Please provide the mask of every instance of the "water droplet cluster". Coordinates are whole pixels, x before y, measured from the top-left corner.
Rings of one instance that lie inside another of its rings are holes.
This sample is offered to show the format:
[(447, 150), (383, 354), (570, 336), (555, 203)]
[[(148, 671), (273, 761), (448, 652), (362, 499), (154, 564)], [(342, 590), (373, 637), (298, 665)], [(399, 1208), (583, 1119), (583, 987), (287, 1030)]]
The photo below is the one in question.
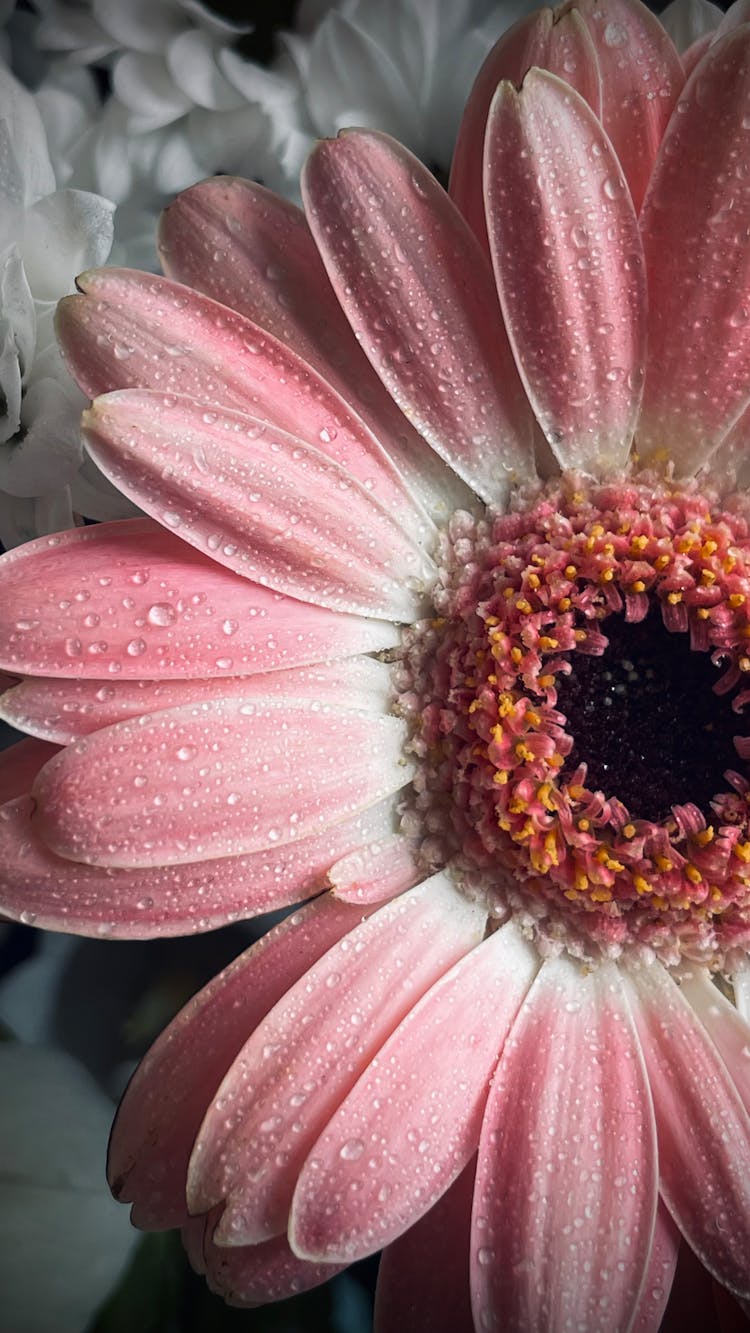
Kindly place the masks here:
[[(683, 635), (690, 649), (711, 659), (715, 680), (710, 701), (731, 720), (728, 704), (738, 715), (750, 697), (750, 530), (743, 514), (722, 509), (718, 496), (638, 481), (596, 486), (573, 475), (538, 492), (513, 512), (477, 523), (467, 515), (455, 514), (444, 543), (442, 583), (434, 595), (435, 616), (407, 634), (396, 676), (400, 710), (412, 721), (411, 747), (421, 758), (414, 806), (404, 816), (406, 831), (422, 833), (422, 855), (431, 866), (450, 860), (467, 887), (486, 894), (497, 915), (515, 914), (543, 947), (593, 959), (647, 946), (670, 966), (684, 956), (722, 970), (733, 951), (750, 942), (750, 784), (746, 770), (750, 741), (739, 733), (710, 800), (699, 786), (658, 818), (636, 806), (632, 773), (627, 794), (619, 790), (615, 765), (601, 786), (590, 775), (585, 742), (577, 747), (574, 712), (563, 711), (579, 664), (606, 657), (619, 626), (655, 627), (657, 663), (659, 636)], [(705, 756), (695, 753), (696, 773), (706, 771)], [(600, 725), (618, 727), (610, 707)]]

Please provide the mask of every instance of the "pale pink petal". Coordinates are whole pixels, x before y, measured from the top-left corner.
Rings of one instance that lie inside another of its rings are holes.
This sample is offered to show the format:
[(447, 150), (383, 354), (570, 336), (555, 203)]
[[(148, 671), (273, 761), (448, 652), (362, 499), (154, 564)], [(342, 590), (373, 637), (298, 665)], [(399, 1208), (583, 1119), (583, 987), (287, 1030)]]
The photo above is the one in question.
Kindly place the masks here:
[(750, 1024), (742, 1017), (737, 1008), (726, 999), (712, 982), (706, 970), (696, 967), (682, 973), (681, 990), (707, 1030), (711, 1039), (725, 1064), (747, 1110), (750, 1114)]
[(635, 1313), (651, 1247), (657, 1198), (656, 1149), (652, 1111), (645, 1071), (616, 967), (604, 962), (588, 973), (577, 961), (563, 957), (545, 962), (504, 1048), (491, 1090), (482, 1130), (472, 1224), (472, 1297), (477, 1328), (511, 1330), (554, 1329), (616, 1330), (629, 1328)]
[(651, 1087), (657, 1124), (661, 1193), (679, 1228), (705, 1267), (735, 1294), (750, 1296), (750, 1277), (746, 1260), (750, 1251), (750, 1119), (711, 1038), (665, 969), (656, 964), (628, 973), (631, 1003)]
[(678, 475), (691, 475), (706, 461), (746, 407), (750, 396), (750, 247), (745, 243), (750, 227), (750, 182), (739, 167), (747, 152), (747, 119), (750, 114), (750, 27), (743, 26), (712, 46), (689, 82), (665, 136), (641, 217), (649, 290), (648, 359), (641, 418), (636, 439), (643, 463), (673, 461)]
[(43, 677), (29, 678), (0, 696), (0, 717), (13, 727), (57, 744), (65, 745), (113, 723), (189, 703), (224, 697), (249, 700), (260, 697), (278, 697), (336, 704), (341, 708), (386, 713), (394, 693), (389, 667), (375, 658), (357, 656), (311, 666), (256, 673), (252, 676), (189, 680), (65, 680)]
[(37, 774), (47, 761), (59, 752), (59, 746), (36, 739), (25, 739), (0, 750), (0, 805), (24, 794), (29, 791)]
[(680, 1234), (664, 1204), (659, 1201), (649, 1262), (635, 1319), (630, 1333), (653, 1333), (661, 1327), (662, 1318), (670, 1296), (680, 1245)]
[(499, 83), (506, 78), (519, 87), (532, 66), (550, 70), (578, 90), (598, 116), (601, 108), (601, 91), (599, 69), (594, 44), (586, 25), (574, 7), (563, 13), (545, 8), (523, 17), (503, 34), (488, 55), (476, 79), (462, 117), (451, 167), (449, 193), (489, 255), (483, 180), (483, 160), (486, 124), (491, 103)]
[(685, 73), (686, 79), (691, 75), (696, 66), (703, 57), (715, 39), (715, 33), (709, 32), (696, 39), (686, 50), (681, 53), (681, 59)]
[(561, 466), (599, 473), (622, 468), (627, 461), (640, 399), (645, 351), (645, 277), (636, 217), (618, 162), (595, 115), (579, 95), (554, 75), (533, 69), (519, 92), (508, 81), (500, 86), (490, 109), (485, 154), (485, 176), (490, 242), (505, 322), (529, 397), (547, 439)]
[(375, 1307), (375, 1333), (392, 1333), (396, 1330), (412, 1333), (475, 1333), (469, 1298), (469, 1233), (476, 1161), (472, 1161), (428, 1213), (384, 1251), (379, 1265)]
[(506, 1036), (537, 969), (538, 954), (511, 923), (467, 955), (432, 987), (383, 1046), (312, 1148), (299, 1177), (293, 1201), (289, 1236), (295, 1253), (314, 1261), (353, 1262), (392, 1242), (427, 1211), (465, 1167), (477, 1149), (490, 1078)]
[(278, 1236), (254, 1246), (221, 1246), (214, 1243), (207, 1231), (203, 1247), (203, 1260), (209, 1287), (231, 1306), (253, 1306), (286, 1299), (326, 1282), (342, 1270), (342, 1265), (308, 1263), (294, 1255), (285, 1236)]
[(83, 416), (84, 435), (93, 459), (117, 486), (156, 519), (177, 532), (180, 538), (244, 577), (314, 604), (386, 619), (410, 621), (417, 617), (422, 590), (435, 578), (433, 562), (418, 548), (419, 528), (407, 535), (400, 522), (343, 468), (312, 447), (282, 431), (237, 412), (210, 410), (194, 399), (163, 395), (147, 390), (125, 390), (99, 398)]
[(750, 1023), (750, 960), (744, 966), (736, 970), (732, 977), (732, 981), (737, 1007), (739, 1012), (746, 1022)]
[(84, 274), (77, 282), (84, 295), (65, 298), (58, 308), (56, 325), (70, 371), (91, 399), (109, 391), (136, 387), (189, 396), (206, 404), (235, 409), (276, 426), (311, 445), (340, 464), (383, 503), (398, 513), (409, 527), (426, 532), (428, 526), (390, 460), (364, 424), (325, 379), (282, 342), (236, 312), (167, 279), (134, 270), (104, 269)]
[[(188, 1194), (191, 1211), (203, 1211), (224, 1199), (228, 1201), (215, 1238), (229, 1244), (255, 1243), (284, 1231), (299, 1168), (326, 1123), (348, 1093), (374, 1054), (429, 986), (482, 938), (486, 913), (457, 893), (446, 876), (436, 876), (380, 909), (325, 956), (269, 1014), (238, 1057), (207, 1114), (191, 1160)], [(350, 1154), (365, 1153), (365, 1146), (357, 1140), (347, 1147)]]
[(318, 144), (305, 165), (302, 183), (308, 219), (337, 295), (366, 354), (403, 412), (442, 458), (486, 501), (503, 501), (511, 483), (532, 476), (531, 416), (506, 340), (486, 260), (468, 226), (427, 169), (396, 142), (377, 132), (353, 131)]
[(637, 213), (640, 209), (659, 146), (684, 81), (684, 71), (678, 54), (662, 23), (638, 0), (575, 0), (576, 6), (587, 23), (594, 39), (601, 77), (602, 95), (602, 123), (621, 164)]
[(234, 921), (289, 906), (325, 889), (330, 864), (378, 836), (387, 836), (393, 823), (392, 801), (382, 803), (311, 838), (261, 852), (178, 865), (131, 869), (94, 866), (62, 859), (49, 850), (35, 832), (32, 797), (26, 795), (0, 806), (0, 864), (4, 867), (0, 884), (0, 911), (9, 918), (56, 931), (117, 939), (138, 939), (173, 936), (216, 929)]
[(107, 1174), (115, 1196), (134, 1205), (132, 1214), (135, 1224), (152, 1230), (181, 1226), (187, 1217), (185, 1186), (189, 1156), (207, 1105), (250, 1033), (286, 991), (310, 967), (362, 918), (364, 911), (325, 897), (288, 917), (233, 962), (195, 996), (162, 1033), (138, 1067), (118, 1109), (110, 1141)]
[(160, 232), (160, 252), (166, 273), (240, 312), (291, 347), (328, 380), (366, 422), (402, 472), (413, 494), (418, 496), (433, 517), (443, 517), (453, 508), (467, 507), (470, 493), (429, 447), (392, 400), (358, 344), (334, 294), (302, 211), (290, 202), (252, 182), (230, 177), (214, 177), (185, 190), (163, 214)]
[(382, 901), (415, 885), (424, 877), (425, 872), (420, 860), (418, 842), (400, 834), (361, 847), (337, 861), (328, 872), (328, 881), (335, 895), (342, 900), (354, 903), (373, 903)]
[(318, 834), (406, 785), (413, 770), (401, 753), (407, 727), (400, 719), (274, 699), (245, 702), (226, 698), (176, 708), (116, 724), (75, 743), (50, 760), (38, 775), (32, 791), (37, 803), (34, 828), (58, 855), (95, 864), (127, 867), (168, 865), (259, 851)]
[(291, 599), (240, 578), (151, 521), (136, 519), (73, 529), (20, 546), (0, 558), (0, 639), (5, 667), (20, 674), (101, 679), (102, 675), (124, 680), (231, 676), (319, 661), (396, 645), (399, 633), (386, 622), (340, 614)]

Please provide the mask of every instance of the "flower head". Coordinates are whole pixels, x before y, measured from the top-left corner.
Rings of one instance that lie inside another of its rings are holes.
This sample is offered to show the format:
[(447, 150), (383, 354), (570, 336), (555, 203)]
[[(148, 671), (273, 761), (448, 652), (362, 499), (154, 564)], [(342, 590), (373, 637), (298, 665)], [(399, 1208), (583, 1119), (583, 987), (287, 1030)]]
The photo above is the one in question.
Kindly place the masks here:
[(197, 995), (157, 1043), (130, 1084), (112, 1136), (110, 1178), (142, 1227), (182, 1226), (191, 1258), (230, 1299), (250, 1303), (286, 1296), (383, 1247), (379, 1327), (430, 1327), (450, 1309), (453, 1328), (658, 1328), (681, 1236), (730, 1292), (750, 1298), (750, 1141), (747, 1004), (750, 913), (748, 738), (741, 733), (750, 635), (749, 516), (743, 468), (749, 386), (750, 29), (741, 23), (713, 43), (690, 79), (659, 22), (632, 0), (579, 0), (520, 22), (488, 56), (464, 115), (447, 195), (414, 157), (382, 133), (355, 130), (316, 147), (302, 177), (306, 213), (241, 180), (214, 179), (187, 191), (166, 213), (160, 239), (167, 279), (112, 269), (86, 274), (58, 317), (70, 368), (94, 399), (85, 430), (93, 459), (149, 517), (37, 541), (2, 563), (2, 667), (24, 679), (4, 696), (3, 715), (35, 736), (19, 748), (0, 824), (6, 879), (2, 910), (52, 928), (129, 936), (200, 929), (312, 897)]

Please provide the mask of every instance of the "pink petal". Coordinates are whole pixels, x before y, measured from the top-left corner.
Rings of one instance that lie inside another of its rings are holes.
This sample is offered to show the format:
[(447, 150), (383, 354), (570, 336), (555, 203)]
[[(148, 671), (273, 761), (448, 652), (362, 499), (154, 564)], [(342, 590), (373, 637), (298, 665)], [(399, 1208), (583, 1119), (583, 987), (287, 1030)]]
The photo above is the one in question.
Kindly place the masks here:
[(697, 38), (686, 50), (681, 52), (681, 59), (686, 78), (689, 78), (696, 66), (706, 53), (715, 39), (715, 32), (708, 32)]
[(466, 507), (468, 493), (452, 472), (448, 471), (396, 406), (360, 348), (334, 294), (301, 209), (254, 183), (230, 177), (214, 177), (185, 190), (162, 216), (160, 251), (166, 272), (236, 310), (287, 344), (328, 380), (366, 422), (397, 465), (414, 495), (418, 495), (434, 518), (443, 516), (453, 508)]
[(475, 1333), (469, 1298), (469, 1237), (475, 1166), (473, 1160), (427, 1214), (384, 1251), (379, 1264), (375, 1311), (375, 1333), (391, 1333), (395, 1330), (407, 1330), (411, 1333)]
[(343, 1265), (313, 1264), (297, 1258), (292, 1252), (285, 1236), (278, 1236), (254, 1246), (217, 1246), (207, 1235), (204, 1241), (203, 1257), (209, 1287), (231, 1306), (253, 1306), (286, 1299), (301, 1292), (309, 1290), (329, 1280), (342, 1270)]
[(426, 1212), (458, 1176), (477, 1149), (489, 1082), (502, 1045), (537, 969), (539, 956), (512, 924), (496, 932), (454, 966), (417, 1004), (375, 1057), (316, 1142), (298, 1180), (292, 1208), (289, 1238), (296, 1253), (314, 1261), (354, 1262), (392, 1242)]
[(682, 973), (681, 979), (681, 991), (703, 1024), (728, 1070), (746, 1110), (750, 1113), (750, 1025), (734, 1005), (729, 1002), (712, 982), (708, 973), (703, 969), (696, 967)]
[(750, 1253), (750, 1120), (712, 1040), (664, 968), (657, 964), (628, 973), (632, 1007), (652, 1091), (657, 1124), (661, 1193), (677, 1224), (704, 1266), (734, 1293), (747, 1297), (750, 1293), (747, 1258)]
[(85, 438), (95, 463), (131, 498), (180, 537), (244, 577), (314, 604), (386, 619), (412, 621), (418, 614), (421, 598), (408, 587), (422, 588), (434, 578), (433, 564), (411, 539), (392, 515), (338, 464), (282, 431), (235, 412), (212, 410), (189, 398), (168, 397), (146, 390), (129, 390), (103, 396), (84, 415)]
[(376, 903), (412, 887), (424, 878), (425, 871), (420, 859), (418, 842), (399, 834), (361, 847), (337, 861), (328, 872), (328, 881), (335, 895), (342, 900), (354, 903)]
[(623, 468), (628, 456), (639, 405), (645, 347), (645, 281), (636, 218), (618, 163), (595, 115), (580, 96), (554, 75), (533, 69), (519, 92), (509, 82), (500, 85), (489, 114), (485, 159), (485, 183), (490, 241), (505, 321), (532, 406), (561, 467), (597, 472)]
[(229, 696), (249, 700), (260, 697), (279, 697), (337, 704), (341, 709), (356, 709), (383, 714), (388, 711), (393, 691), (391, 674), (387, 665), (374, 658), (357, 656), (300, 668), (262, 672), (249, 676), (191, 680), (133, 681), (111, 680), (62, 680), (44, 677), (27, 679), (0, 697), (0, 717), (16, 728), (63, 746), (113, 723), (189, 703)]
[(47, 761), (59, 752), (59, 746), (50, 744), (43, 740), (24, 739), (0, 751), (0, 806), (29, 791), (37, 774)]
[(55, 931), (119, 939), (139, 939), (172, 936), (215, 929), (231, 922), (294, 904), (325, 888), (330, 864), (376, 837), (386, 835), (393, 823), (392, 801), (382, 803), (316, 836), (267, 851), (172, 866), (126, 869), (103, 868), (62, 859), (49, 850), (35, 832), (32, 797), (26, 795), (0, 806), (0, 860), (3, 870), (0, 892), (0, 911), (9, 918)]
[[(191, 1211), (202, 1211), (225, 1199), (228, 1203), (215, 1237), (226, 1244), (256, 1243), (284, 1231), (298, 1170), (325, 1124), (348, 1093), (374, 1054), (429, 986), (481, 939), (486, 914), (457, 893), (446, 876), (436, 876), (379, 910), (333, 949), (291, 990), (255, 1032), (233, 1066), (204, 1120), (191, 1162), (188, 1195)], [(365, 1148), (355, 1140), (348, 1150), (355, 1155)]]
[(91, 399), (109, 391), (137, 387), (188, 396), (206, 404), (235, 409), (269, 423), (306, 442), (341, 465), (382, 502), (415, 527), (427, 527), (394, 467), (371, 433), (333, 388), (288, 346), (238, 314), (187, 288), (148, 273), (113, 268), (90, 272), (77, 279), (83, 295), (65, 298), (58, 309), (57, 332), (65, 351), (68, 368)]
[(680, 1234), (664, 1204), (660, 1201), (657, 1208), (654, 1234), (649, 1262), (635, 1319), (630, 1333), (652, 1333), (661, 1328), (662, 1320), (672, 1288), (680, 1244)]
[(399, 634), (385, 622), (345, 615), (290, 599), (240, 578), (150, 520), (138, 519), (79, 528), (33, 541), (0, 558), (0, 639), (5, 667), (20, 674), (101, 679), (105, 675), (123, 680), (230, 676), (314, 662), (395, 645)]
[(247, 702), (225, 698), (179, 707), (114, 725), (81, 740), (48, 762), (37, 778), (32, 792), (37, 802), (35, 829), (57, 855), (94, 864), (131, 867), (167, 865), (259, 851), (318, 834), (406, 785), (412, 769), (401, 753), (407, 726), (398, 719), (272, 699)]
[(499, 83), (506, 78), (519, 87), (531, 67), (548, 69), (577, 89), (598, 116), (601, 108), (601, 91), (599, 71), (594, 44), (586, 26), (575, 7), (563, 13), (546, 8), (523, 17), (503, 34), (488, 55), (475, 81), (462, 118), (451, 168), (449, 191), (452, 198), (489, 255), (483, 180), (483, 160), (486, 126), (491, 103)]
[(576, 0), (576, 6), (587, 23), (594, 39), (601, 77), (602, 97), (602, 122), (622, 167), (637, 213), (640, 209), (660, 144), (684, 81), (684, 72), (678, 53), (661, 23), (639, 0)]
[(750, 113), (750, 29), (745, 25), (713, 45), (690, 80), (668, 129), (641, 217), (649, 290), (648, 363), (637, 443), (643, 462), (673, 460), (679, 475), (691, 475), (705, 462), (746, 406), (750, 395), (750, 249), (745, 242), (750, 228), (750, 183), (739, 168), (747, 153), (747, 118)]
[(489, 271), (475, 237), (428, 170), (392, 139), (376, 132), (354, 131), (318, 144), (305, 165), (302, 183), (308, 219), (338, 297), (365, 352), (398, 405), (434, 449), (486, 501), (503, 501), (511, 483), (532, 475), (531, 417), (503, 331)]
[(185, 1187), (189, 1155), (206, 1106), (255, 1026), (295, 981), (363, 917), (363, 910), (341, 904), (327, 896), (289, 916), (219, 974), (186, 1005), (156, 1041), (133, 1075), (117, 1113), (109, 1145), (108, 1178), (116, 1198), (133, 1203), (133, 1223), (150, 1230), (181, 1226), (187, 1217)]
[(486, 1329), (628, 1329), (635, 1313), (651, 1247), (657, 1194), (655, 1137), (648, 1084), (615, 965), (603, 963), (587, 974), (576, 961), (563, 957), (545, 962), (504, 1048), (488, 1100), (480, 1145), (472, 1227), (472, 1292), (476, 1327)]

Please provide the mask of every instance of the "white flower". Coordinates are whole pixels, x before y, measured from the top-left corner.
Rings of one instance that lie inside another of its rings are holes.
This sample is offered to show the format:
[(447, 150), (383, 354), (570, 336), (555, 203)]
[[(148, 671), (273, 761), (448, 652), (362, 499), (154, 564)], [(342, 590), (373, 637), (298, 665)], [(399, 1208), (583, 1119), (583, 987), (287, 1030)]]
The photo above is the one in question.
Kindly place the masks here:
[(723, 18), (722, 9), (708, 0), (672, 0), (661, 14), (660, 19), (678, 50), (683, 53), (697, 40), (715, 29)]
[[(72, 524), (74, 501), (71, 492), (84, 459), (78, 424), (83, 400), (62, 362), (51, 325), (57, 300), (73, 289), (73, 277), (82, 270), (105, 262), (111, 245), (113, 204), (98, 195), (75, 189), (58, 189), (42, 120), (34, 99), (6, 69), (0, 66), (0, 539), (6, 547), (45, 531)], [(95, 504), (84, 511), (91, 518), (111, 513), (110, 489), (102, 479), (96, 484), (106, 498), (100, 514)]]
[(113, 1286), (133, 1245), (134, 1234), (105, 1187), (102, 1168), (112, 1110), (111, 1104), (83, 1068), (63, 1052), (15, 1043), (0, 1044), (0, 1083), (4, 1089), (0, 1105), (0, 1250), (3, 1256), (2, 1328), (17, 1333), (80, 1333)]

